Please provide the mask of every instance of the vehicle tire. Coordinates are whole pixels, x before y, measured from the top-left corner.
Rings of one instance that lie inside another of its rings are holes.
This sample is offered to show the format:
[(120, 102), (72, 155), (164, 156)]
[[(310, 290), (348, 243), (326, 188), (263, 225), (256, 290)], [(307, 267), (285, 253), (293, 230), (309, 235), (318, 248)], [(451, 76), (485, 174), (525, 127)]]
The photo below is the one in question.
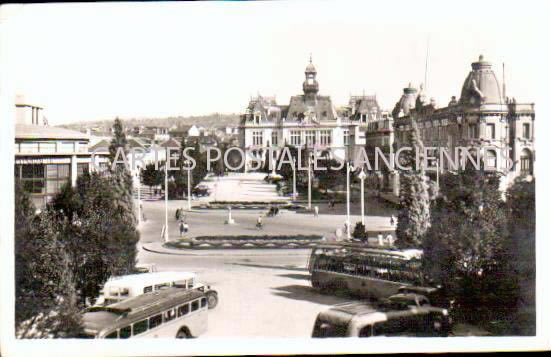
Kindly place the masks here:
[(188, 331), (187, 328), (181, 328), (176, 335), (176, 338), (182, 339), (191, 338), (191, 336)]
[(213, 309), (217, 306), (218, 302), (218, 296), (216, 292), (207, 292), (207, 299), (208, 307), (209, 309)]

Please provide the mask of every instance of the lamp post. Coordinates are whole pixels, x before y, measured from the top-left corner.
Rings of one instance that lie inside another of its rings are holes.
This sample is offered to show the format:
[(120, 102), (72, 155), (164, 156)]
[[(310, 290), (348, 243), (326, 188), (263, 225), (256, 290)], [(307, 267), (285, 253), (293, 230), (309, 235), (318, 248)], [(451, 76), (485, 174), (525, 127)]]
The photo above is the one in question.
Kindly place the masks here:
[(296, 166), (296, 161), (293, 157), (293, 167), (292, 165), (293, 173), (293, 200), (296, 200), (297, 195), (296, 188), (296, 169), (295, 164)]
[(365, 227), (365, 223), (364, 204), (364, 180), (366, 177), (366, 175), (363, 169), (363, 167), (358, 175), (358, 177), (361, 181), (361, 222)]
[(186, 164), (187, 168), (187, 189), (188, 210), (192, 211), (191, 210), (191, 182), (190, 173), (191, 169), (190, 168), (191, 164), (187, 159), (184, 163)]
[(346, 172), (347, 185), (346, 183), (347, 191), (347, 238), (349, 239), (351, 238), (350, 231), (350, 171), (351, 167), (349, 162), (347, 162), (346, 165)]
[(142, 219), (141, 204), (141, 169), (142, 168), (138, 167), (138, 174), (137, 172), (138, 180), (138, 224), (140, 224)]
[(165, 225), (164, 236), (165, 242), (169, 242), (168, 227), (168, 162), (169, 158), (167, 152), (168, 154), (168, 149), (166, 152), (164, 170), (165, 168)]
[(311, 209), (311, 160), (309, 156), (308, 163), (308, 209)]
[(439, 191), (439, 181), (440, 167), (438, 157), (436, 160), (436, 184)]

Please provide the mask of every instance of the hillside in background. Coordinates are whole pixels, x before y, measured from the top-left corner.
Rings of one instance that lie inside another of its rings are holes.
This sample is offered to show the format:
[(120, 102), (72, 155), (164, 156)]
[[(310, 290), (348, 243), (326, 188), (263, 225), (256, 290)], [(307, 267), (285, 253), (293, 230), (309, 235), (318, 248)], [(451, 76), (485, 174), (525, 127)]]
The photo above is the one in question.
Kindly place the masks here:
[[(233, 127), (237, 126), (239, 123), (239, 114), (224, 114), (214, 113), (209, 115), (185, 117), (181, 116), (162, 118), (141, 118), (121, 119), (125, 127), (143, 126), (156, 126), (171, 127), (174, 125), (178, 126), (191, 125), (201, 126), (207, 128), (223, 128), (228, 126)], [(114, 118), (110, 120), (105, 120), (85, 122), (81, 122), (59, 125), (57, 126), (74, 130), (78, 130), (95, 127), (110, 128), (113, 124)]]

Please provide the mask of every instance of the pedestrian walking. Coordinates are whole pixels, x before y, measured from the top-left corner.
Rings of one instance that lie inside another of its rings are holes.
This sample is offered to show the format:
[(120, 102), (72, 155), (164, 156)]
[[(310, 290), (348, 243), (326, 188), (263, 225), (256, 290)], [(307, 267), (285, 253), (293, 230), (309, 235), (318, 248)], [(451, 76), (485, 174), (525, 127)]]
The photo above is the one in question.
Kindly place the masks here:
[(314, 209), (314, 216), (317, 217), (318, 217), (319, 211), (319, 210), (318, 206), (315, 206)]
[(178, 222), (180, 219), (180, 208), (179, 208), (177, 209), (176, 210), (175, 214), (175, 218)]
[(379, 232), (377, 237), (378, 239), (378, 243), (380, 246), (384, 245), (383, 234), (380, 232)]
[(395, 222), (394, 219), (394, 218), (391, 214), (390, 220), (390, 224), (393, 228)]
[(263, 227), (262, 219), (262, 215), (260, 215), (257, 219), (256, 228), (258, 229), (262, 229)]
[(392, 234), (389, 232), (386, 237), (386, 243), (391, 246), (392, 246), (394, 242), (394, 238)]

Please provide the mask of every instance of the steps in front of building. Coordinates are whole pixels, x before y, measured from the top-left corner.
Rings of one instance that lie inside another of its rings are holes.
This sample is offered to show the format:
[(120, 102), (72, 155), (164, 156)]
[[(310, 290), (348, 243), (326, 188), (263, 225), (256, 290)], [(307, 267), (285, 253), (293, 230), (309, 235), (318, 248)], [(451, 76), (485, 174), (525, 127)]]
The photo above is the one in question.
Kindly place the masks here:
[[(143, 185), (141, 185), (140, 192), (140, 196), (141, 200), (150, 201), (154, 201), (163, 199), (164, 195), (163, 191), (159, 188), (151, 187)], [(133, 197), (138, 200), (138, 189), (136, 186), (133, 191)]]

